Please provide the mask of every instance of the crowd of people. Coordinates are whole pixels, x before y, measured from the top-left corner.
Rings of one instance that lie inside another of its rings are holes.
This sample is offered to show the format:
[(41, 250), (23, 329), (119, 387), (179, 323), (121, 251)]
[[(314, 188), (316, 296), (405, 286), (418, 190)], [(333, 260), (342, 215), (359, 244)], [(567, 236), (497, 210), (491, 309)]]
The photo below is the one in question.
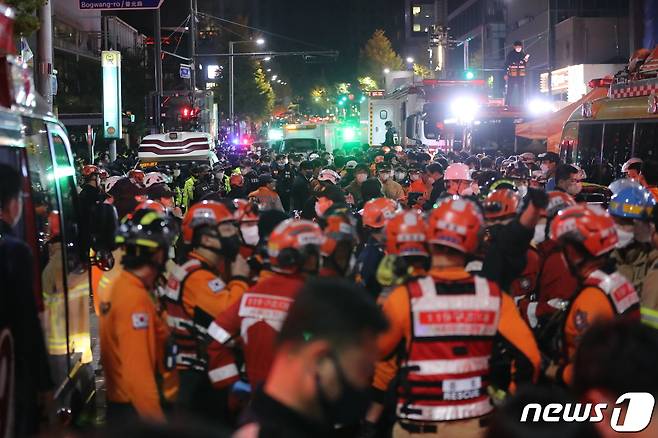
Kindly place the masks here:
[[(631, 158), (619, 171), (621, 177), (606, 188), (588, 183), (586, 172), (552, 152), (507, 157), (419, 151), (386, 146), (350, 152), (284, 155), (265, 150), (242, 157), (222, 157), (218, 163), (162, 166), (151, 172), (133, 169), (120, 176), (100, 163), (81, 167), (80, 208), (89, 212), (100, 202), (114, 205), (121, 223), (115, 237), (114, 263), (96, 263), (93, 298), (100, 325), (101, 360), (107, 395), (107, 424), (112, 433), (139, 418), (155, 434), (170, 425), (185, 436), (290, 437), (439, 437), (614, 436), (609, 409), (603, 422), (519, 422), (526, 403), (607, 403), (611, 408), (623, 393), (634, 392), (658, 393), (658, 237), (658, 162)], [(656, 437), (658, 421), (652, 421), (642, 433)], [(210, 432), (190, 432), (205, 424)], [(90, 237), (80, 243), (93, 247)]]

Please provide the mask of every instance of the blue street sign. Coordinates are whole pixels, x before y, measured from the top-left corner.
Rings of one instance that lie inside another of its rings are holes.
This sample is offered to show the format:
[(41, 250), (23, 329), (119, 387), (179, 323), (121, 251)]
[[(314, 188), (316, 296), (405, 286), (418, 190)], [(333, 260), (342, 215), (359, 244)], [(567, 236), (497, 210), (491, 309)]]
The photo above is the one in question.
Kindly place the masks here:
[(190, 79), (191, 77), (191, 66), (182, 64), (180, 66), (179, 73), (181, 78), (186, 79)]
[(124, 10), (147, 9), (156, 9), (160, 7), (164, 0), (79, 0), (79, 9), (84, 10)]

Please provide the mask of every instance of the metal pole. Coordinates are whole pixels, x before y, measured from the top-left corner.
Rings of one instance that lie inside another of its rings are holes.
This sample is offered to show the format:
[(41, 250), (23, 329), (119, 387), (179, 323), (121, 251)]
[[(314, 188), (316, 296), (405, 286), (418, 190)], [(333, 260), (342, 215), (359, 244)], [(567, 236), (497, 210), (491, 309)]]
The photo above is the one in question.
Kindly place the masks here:
[(552, 80), (553, 58), (553, 30), (552, 7), (552, 0), (548, 0), (548, 19), (547, 42), (547, 46), (548, 50), (547, 57), (548, 71), (547, 82), (548, 96), (549, 100), (553, 100), (552, 89)]
[(161, 42), (161, 21), (160, 10), (159, 8), (155, 10), (155, 24), (154, 39), (155, 53), (154, 57), (155, 71), (155, 88), (154, 111), (154, 121), (158, 134), (161, 130), (161, 99), (163, 88)]
[(109, 147), (110, 160), (113, 162), (116, 160), (117, 152), (117, 140), (115, 139), (113, 140), (111, 140)]
[(38, 48), (37, 52), (38, 60), (38, 72), (37, 90), (43, 96), (47, 103), (48, 107), (48, 111), (52, 111), (53, 103), (51, 85), (51, 75), (53, 71), (53, 55), (52, 32), (52, 16), (51, 1), (49, 0), (39, 9), (39, 14), (40, 28), (37, 35), (38, 41)]
[(196, 67), (195, 62), (196, 40), (196, 9), (195, 0), (190, 0), (190, 24), (189, 28), (190, 32), (190, 41), (191, 75), (191, 88), (193, 95), (193, 101), (192, 103), (194, 107), (194, 95), (196, 88)]
[(231, 132), (233, 131), (234, 107), (234, 60), (233, 56), (234, 52), (234, 42), (230, 41), (229, 44), (229, 117)]
[(464, 42), (463, 46), (464, 56), (464, 68), (466, 71), (469, 67), (469, 45), (470, 41), (471, 40), (467, 39)]

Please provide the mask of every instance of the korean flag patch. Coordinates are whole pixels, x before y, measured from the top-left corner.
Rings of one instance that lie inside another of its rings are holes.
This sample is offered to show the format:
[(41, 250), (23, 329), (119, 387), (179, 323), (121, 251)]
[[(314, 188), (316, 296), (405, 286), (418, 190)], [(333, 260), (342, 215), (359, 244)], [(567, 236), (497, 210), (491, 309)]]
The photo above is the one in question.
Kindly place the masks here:
[(210, 290), (214, 293), (217, 293), (223, 290), (225, 286), (224, 282), (221, 279), (217, 278), (208, 282), (208, 286)]
[(132, 324), (134, 329), (144, 329), (148, 327), (148, 314), (146, 313), (133, 313), (132, 316)]

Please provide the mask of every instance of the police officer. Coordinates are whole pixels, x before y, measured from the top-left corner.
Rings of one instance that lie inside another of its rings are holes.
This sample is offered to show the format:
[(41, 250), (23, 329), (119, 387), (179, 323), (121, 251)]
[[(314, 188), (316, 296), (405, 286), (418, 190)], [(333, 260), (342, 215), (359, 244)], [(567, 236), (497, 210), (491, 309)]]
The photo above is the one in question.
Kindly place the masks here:
[(175, 364), (179, 373), (180, 387), (177, 399), (177, 409), (202, 416), (209, 420), (215, 420), (226, 403), (226, 395), (213, 390), (207, 374), (206, 330), (214, 318), (240, 298), (247, 287), (247, 277), (249, 270), (245, 260), (239, 255), (240, 245), (239, 231), (234, 216), (223, 204), (213, 201), (202, 201), (191, 206), (185, 216), (182, 227), (184, 241), (191, 249), (184, 263), (169, 268), (167, 285), (162, 295), (167, 312), (167, 322), (172, 332), (172, 340), (176, 347)]

